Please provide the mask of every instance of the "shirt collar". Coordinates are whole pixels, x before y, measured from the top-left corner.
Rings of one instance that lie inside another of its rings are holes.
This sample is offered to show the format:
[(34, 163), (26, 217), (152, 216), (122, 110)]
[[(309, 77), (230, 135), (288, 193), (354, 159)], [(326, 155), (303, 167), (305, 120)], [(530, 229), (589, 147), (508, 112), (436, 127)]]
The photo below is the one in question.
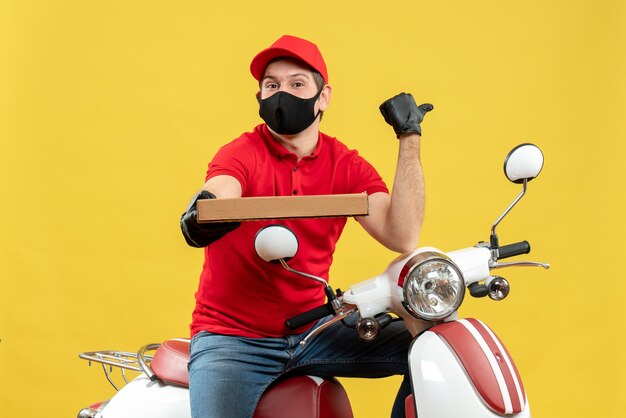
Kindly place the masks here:
[[(286, 147), (275, 140), (268, 128), (266, 124), (262, 124), (261, 129), (262, 137), (267, 147), (271, 154), (279, 158), (291, 158), (295, 159), (296, 155), (289, 151)], [(316, 158), (319, 154), (322, 148), (322, 135), (320, 131), (318, 134), (318, 139), (316, 147), (311, 155), (303, 157), (302, 160), (310, 160)]]

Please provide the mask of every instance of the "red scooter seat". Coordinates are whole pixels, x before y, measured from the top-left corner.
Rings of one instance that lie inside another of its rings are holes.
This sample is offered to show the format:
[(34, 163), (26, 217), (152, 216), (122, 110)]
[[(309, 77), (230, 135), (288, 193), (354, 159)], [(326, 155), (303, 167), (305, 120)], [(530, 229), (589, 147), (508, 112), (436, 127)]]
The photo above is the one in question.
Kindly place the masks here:
[[(335, 378), (322, 378), (310, 376), (294, 376), (282, 379), (272, 385), (264, 394), (255, 411), (254, 418), (291, 418), (295, 417), (304, 418), (353, 418), (352, 410), (345, 389)], [(159, 379), (168, 383), (183, 386), (189, 385), (187, 364), (189, 360), (189, 340), (173, 339), (163, 342), (153, 356), (151, 367)]]
[(322, 378), (311, 376), (293, 376), (281, 380), (271, 386), (264, 394), (255, 411), (254, 418), (280, 418), (284, 417), (313, 418), (353, 418), (352, 410), (346, 393), (340, 382), (333, 378)]
[(179, 339), (172, 339), (162, 343), (155, 353), (150, 366), (158, 378), (163, 381), (172, 384), (188, 387), (189, 383), (189, 378), (187, 365), (189, 361), (189, 340)]

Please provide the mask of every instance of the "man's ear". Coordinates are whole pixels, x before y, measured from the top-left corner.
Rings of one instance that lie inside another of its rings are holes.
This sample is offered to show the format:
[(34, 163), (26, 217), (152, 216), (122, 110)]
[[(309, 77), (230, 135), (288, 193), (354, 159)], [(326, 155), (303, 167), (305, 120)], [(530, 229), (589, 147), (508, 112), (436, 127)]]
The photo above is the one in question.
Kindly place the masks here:
[(326, 84), (322, 89), (319, 100), (319, 110), (323, 112), (328, 108), (332, 94), (332, 88), (330, 85)]

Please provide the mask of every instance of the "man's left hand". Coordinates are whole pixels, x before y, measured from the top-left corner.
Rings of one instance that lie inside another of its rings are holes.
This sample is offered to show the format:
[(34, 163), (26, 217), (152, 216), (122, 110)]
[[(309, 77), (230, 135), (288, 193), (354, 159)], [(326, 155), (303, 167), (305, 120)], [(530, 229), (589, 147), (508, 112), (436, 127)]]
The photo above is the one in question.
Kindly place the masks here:
[(422, 133), (420, 124), (423, 120), (426, 113), (430, 111), (434, 108), (432, 104), (427, 103), (417, 106), (412, 95), (405, 93), (401, 93), (397, 95), (381, 104), (379, 108), (386, 122), (393, 127), (398, 139), (405, 134), (415, 133), (419, 135)]

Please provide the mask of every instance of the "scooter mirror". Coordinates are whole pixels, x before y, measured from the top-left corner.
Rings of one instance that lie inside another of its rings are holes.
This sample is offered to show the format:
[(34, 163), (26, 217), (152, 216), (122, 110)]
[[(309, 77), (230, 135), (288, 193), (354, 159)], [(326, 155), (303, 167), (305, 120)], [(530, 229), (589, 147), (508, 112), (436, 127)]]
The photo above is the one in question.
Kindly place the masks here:
[(298, 240), (294, 233), (286, 227), (281, 225), (271, 225), (263, 228), (257, 232), (254, 242), (256, 252), (260, 258), (267, 262), (277, 262), (281, 259), (288, 259), (294, 257), (298, 249)]
[(533, 144), (525, 143), (527, 144), (521, 144), (512, 149), (507, 156), (504, 163), (504, 171), (506, 176), (511, 182), (521, 184), (524, 180), (529, 181), (538, 176), (542, 169), (544, 160), (542, 151), (538, 147)]

